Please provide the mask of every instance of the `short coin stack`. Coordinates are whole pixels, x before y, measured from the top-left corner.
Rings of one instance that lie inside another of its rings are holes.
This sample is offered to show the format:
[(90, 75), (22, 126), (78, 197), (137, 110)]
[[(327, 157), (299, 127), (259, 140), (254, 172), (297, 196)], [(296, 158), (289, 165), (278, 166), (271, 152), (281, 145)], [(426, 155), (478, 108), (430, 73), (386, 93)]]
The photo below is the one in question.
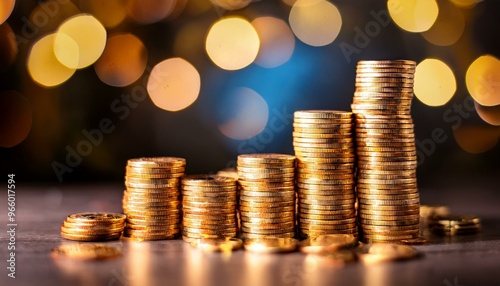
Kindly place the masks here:
[(66, 239), (80, 241), (103, 241), (119, 239), (124, 229), (125, 221), (125, 215), (116, 213), (89, 212), (87, 213), (78, 213), (69, 215), (65, 220), (61, 227), (61, 236)]
[(476, 216), (472, 215), (437, 215), (429, 219), (429, 227), (432, 232), (440, 235), (451, 236), (465, 234), (477, 233), (481, 227), (481, 223), (480, 219)]
[(176, 237), (180, 232), (180, 225), (181, 217), (180, 204), (179, 180), (184, 174), (186, 161), (182, 158), (168, 157), (151, 157), (149, 158), (140, 158), (128, 160), (125, 179), (126, 190), (124, 191), (123, 204), (124, 213), (127, 215), (127, 223), (124, 232), (124, 236), (140, 240), (148, 240), (171, 239)]
[(219, 176), (205, 175), (194, 175), (182, 178), (182, 191), (183, 199), (182, 203), (183, 207), (183, 240), (190, 241), (194, 239), (211, 238), (231, 238), (237, 236), (237, 220), (236, 213), (237, 191), (237, 181), (235, 178)]
[(356, 236), (358, 232), (355, 207), (354, 174), (355, 158), (353, 136), (353, 116), (351, 112), (341, 111), (315, 110), (295, 111), (294, 118), (293, 146), (297, 160), (297, 187), (299, 207), (298, 221), (300, 236), (304, 238), (308, 236), (313, 237), (322, 234), (352, 234)]
[(352, 108), (356, 121), (356, 151), (358, 159), (357, 170), (357, 186), (359, 209), (359, 219), (362, 238), (365, 242), (397, 242), (418, 237), (419, 233), (419, 195), (417, 187), (416, 170), (417, 164), (414, 129), (410, 112), (413, 93), (413, 78), (416, 64), (412, 61), (402, 60), (388, 60), (384, 61), (360, 61), (357, 66), (356, 87)]
[(248, 239), (269, 238), (290, 238), (295, 236), (295, 194), (294, 181), (295, 171), (294, 167), (295, 161), (295, 157), (291, 155), (279, 154), (247, 154), (238, 156), (237, 164), (240, 188), (240, 207), (242, 231), (243, 237)]

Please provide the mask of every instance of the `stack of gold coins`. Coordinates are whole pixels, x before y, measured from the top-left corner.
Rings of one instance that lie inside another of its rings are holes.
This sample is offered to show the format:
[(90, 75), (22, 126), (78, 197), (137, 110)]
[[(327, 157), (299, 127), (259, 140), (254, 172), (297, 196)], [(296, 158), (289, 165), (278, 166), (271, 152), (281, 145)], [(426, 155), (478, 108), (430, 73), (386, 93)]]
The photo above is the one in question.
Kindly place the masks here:
[(125, 215), (116, 213), (89, 212), (85, 213), (78, 213), (69, 215), (65, 220), (61, 227), (61, 236), (66, 239), (80, 241), (103, 241), (119, 239), (124, 229), (125, 221)]
[(293, 146), (297, 160), (297, 187), (299, 208), (298, 223), (301, 238), (312, 237), (323, 234), (352, 234), (356, 236), (358, 232), (355, 207), (354, 172), (355, 158), (353, 136), (353, 117), (351, 112), (322, 110), (295, 111), (294, 118)]
[(189, 241), (194, 239), (211, 238), (231, 238), (237, 236), (237, 220), (236, 213), (237, 191), (237, 179), (229, 177), (210, 175), (195, 175), (182, 178), (182, 189), (183, 201), (182, 199), (183, 213), (182, 232), (184, 240)]
[(356, 85), (352, 109), (355, 114), (356, 126), (357, 182), (359, 220), (362, 238), (366, 242), (397, 242), (418, 237), (419, 233), (419, 195), (417, 187), (416, 170), (417, 164), (414, 129), (410, 112), (413, 93), (413, 80), (416, 63), (412, 61), (402, 60), (386, 60), (384, 61), (360, 61), (357, 66)]
[(237, 165), (240, 188), (240, 208), (242, 231), (243, 237), (247, 239), (268, 238), (289, 238), (295, 236), (295, 192), (294, 183), (295, 170), (294, 166), (295, 162), (295, 157), (291, 155), (279, 154), (247, 154), (238, 156)]
[(180, 178), (184, 175), (186, 161), (182, 158), (168, 157), (152, 157), (148, 158), (140, 158), (128, 160), (125, 179), (126, 190), (124, 191), (123, 204), (124, 213), (127, 215), (126, 226), (124, 232), (124, 236), (140, 240), (154, 240), (175, 238), (180, 232), (180, 223), (181, 219), (179, 183)]

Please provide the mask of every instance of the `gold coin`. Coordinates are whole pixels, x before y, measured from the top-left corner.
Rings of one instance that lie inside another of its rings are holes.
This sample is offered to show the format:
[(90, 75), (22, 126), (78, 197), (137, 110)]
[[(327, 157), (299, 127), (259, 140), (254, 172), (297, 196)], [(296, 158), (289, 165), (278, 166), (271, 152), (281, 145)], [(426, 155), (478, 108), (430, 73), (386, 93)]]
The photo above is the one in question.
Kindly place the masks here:
[(406, 210), (376, 210), (361, 208), (359, 208), (358, 211), (360, 215), (366, 217), (371, 216), (378, 217), (376, 216), (391, 217), (396, 217), (403, 216), (401, 217), (407, 216), (418, 215), (419, 213), (418, 209), (414, 208), (413, 208)]
[(320, 224), (316, 222), (312, 223), (301, 223), (303, 222), (299, 223), (299, 226), (302, 231), (307, 230), (324, 230), (335, 231), (331, 233), (338, 233), (340, 232), (335, 232), (338, 230), (349, 230), (349, 232), (355, 228), (357, 233), (357, 225), (356, 223), (342, 224)]
[(167, 174), (168, 175), (174, 173), (184, 173), (186, 167), (182, 166), (178, 167), (162, 168), (156, 168), (140, 167), (126, 166), (125, 170), (127, 175), (130, 174), (141, 175), (143, 175), (141, 174), (154, 176), (155, 175), (163, 175)]
[(359, 222), (364, 225), (383, 226), (403, 226), (419, 224), (420, 223), (420, 219), (419, 218), (410, 220), (403, 219), (397, 220), (372, 220), (361, 218), (360, 217)]
[(373, 264), (383, 262), (399, 260), (403, 260), (410, 259), (416, 256), (416, 252), (414, 248), (410, 246), (397, 244), (386, 244), (382, 243), (380, 244), (376, 243), (376, 244), (371, 245), (365, 253), (360, 253), (359, 258), (363, 263), (368, 264)]
[(367, 209), (374, 210), (378, 210), (389, 211), (387, 210), (394, 211), (403, 211), (414, 210), (419, 209), (419, 204), (418, 202), (411, 204), (391, 205), (371, 204), (364, 204), (363, 202), (359, 201), (358, 202), (358, 209), (360, 210)]
[(270, 238), (274, 239), (275, 238), (291, 238), (295, 237), (295, 232), (290, 232), (275, 234), (263, 234), (247, 233), (243, 232), (242, 235), (245, 239), (262, 239), (262, 238), (266, 239)]
[(116, 240), (120, 238), (121, 234), (122, 233), (108, 234), (104, 235), (100, 235), (74, 234), (62, 232), (59, 234), (64, 238), (69, 240), (80, 241), (101, 241)]
[(293, 204), (287, 203), (289, 205), (285, 206), (273, 207), (259, 207), (242, 205), (241, 204), (239, 208), (242, 214), (245, 212), (254, 213), (252, 212), (259, 213), (278, 213), (283, 212), (294, 211), (295, 209), (295, 205), (296, 204), (292, 203)]
[(277, 197), (286, 198), (292, 196), (294, 196), (295, 192), (293, 189), (292, 190), (286, 191), (277, 192), (275, 191), (253, 191), (243, 190), (240, 192), (240, 196), (249, 197)]
[(316, 134), (314, 133), (310, 133), (292, 132), (293, 138), (299, 139), (297, 138), (306, 139), (328, 139), (337, 140), (352, 139), (353, 132), (347, 133), (320, 133)]
[(377, 200), (375, 201), (383, 200), (381, 201), (390, 200), (400, 200), (415, 199), (419, 198), (419, 193), (408, 194), (388, 195), (369, 195), (361, 193), (359, 193), (357, 197), (368, 200)]
[(145, 157), (141, 158), (129, 159), (126, 165), (132, 167), (153, 168), (165, 168), (180, 167), (185, 166), (186, 162), (185, 158), (167, 157)]
[(299, 216), (305, 216), (303, 217), (309, 216), (312, 218), (320, 217), (324, 217), (347, 216), (351, 217), (349, 216), (355, 215), (355, 211), (354, 206), (351, 206), (351, 208), (344, 209), (338, 210), (321, 210), (309, 209), (299, 208)]
[(430, 218), (430, 223), (444, 225), (442, 226), (469, 225), (480, 224), (481, 222), (480, 218), (476, 216), (472, 215), (454, 215), (448, 214), (450, 215), (440, 215), (434, 216)]
[(235, 186), (237, 181), (236, 179), (229, 177), (225, 177), (214, 175), (189, 175), (191, 176), (186, 176), (182, 178), (182, 184), (184, 185), (201, 186), (214, 187), (231, 186)]
[(84, 223), (101, 224), (112, 223), (110, 224), (119, 223), (124, 223), (126, 216), (123, 214), (117, 213), (95, 212), (86, 212), (80, 213), (70, 214), (66, 219), (66, 221), (74, 223)]
[(51, 255), (56, 258), (63, 257), (67, 257), (76, 259), (89, 260), (100, 260), (109, 259), (121, 256), (121, 251), (117, 248), (113, 246), (102, 244), (89, 244), (76, 243), (72, 244), (62, 244), (55, 248), (51, 250)]
[(246, 173), (251, 174), (256, 173), (275, 174), (289, 174), (294, 172), (294, 168), (264, 168), (246, 167), (238, 166), (237, 171), (239, 173)]
[(256, 228), (249, 228), (242, 226), (241, 229), (243, 233), (248, 233), (266, 235), (275, 235), (287, 233), (294, 233), (295, 231), (295, 227), (276, 229), (265, 229), (260, 227)]
[(63, 224), (61, 226), (61, 231), (69, 234), (98, 235), (102, 235), (113, 234), (118, 233), (122, 231), (124, 226), (121, 226), (117, 228), (100, 227), (86, 228), (76, 228), (68, 227)]
[(329, 194), (350, 192), (354, 190), (354, 186), (352, 184), (340, 185), (330, 185), (308, 184), (304, 184), (299, 182), (297, 185), (297, 192), (300, 193), (309, 193), (313, 194), (317, 191), (319, 195), (322, 192), (328, 192), (331, 193)]
[(134, 240), (141, 241), (161, 240), (175, 239), (176, 238), (178, 234), (138, 234), (130, 233), (128, 234), (124, 234), (124, 237), (130, 238)]
[(358, 240), (354, 235), (350, 234), (322, 234), (316, 237), (311, 237), (299, 243), (299, 251), (306, 253), (319, 253), (336, 251), (340, 249), (353, 246), (357, 244)]
[(354, 179), (331, 179), (311, 178), (297, 178), (297, 182), (301, 184), (322, 185), (352, 185), (355, 183)]
[(294, 114), (294, 118), (306, 118), (327, 119), (348, 119), (352, 118), (352, 112), (345, 111), (329, 110), (301, 110), (299, 111), (295, 111)]
[(151, 231), (147, 229), (137, 229), (125, 228), (124, 233), (125, 236), (135, 235), (138, 236), (145, 236), (149, 235), (154, 236), (166, 235), (170, 236), (171, 235), (178, 234), (180, 231), (179, 227), (173, 227), (171, 228), (159, 230), (151, 230)]
[(377, 215), (361, 213), (359, 214), (360, 220), (361, 221), (365, 220), (364, 219), (372, 221), (382, 221), (380, 222), (387, 221), (401, 220), (408, 221), (413, 221), (421, 219), (419, 218), (421, 217), (417, 214), (403, 215)]
[(177, 184), (180, 176), (175, 176), (168, 178), (157, 178), (143, 177), (139, 177), (125, 176), (125, 182), (129, 184), (135, 184), (156, 185), (173, 185)]
[(263, 164), (264, 163), (286, 163), (293, 164), (296, 158), (292, 155), (282, 154), (269, 153), (267, 154), (247, 154), (239, 155), (237, 159), (238, 165), (238, 166), (242, 165), (246, 165), (247, 162), (251, 165), (257, 163)]
[(199, 249), (206, 252), (228, 252), (240, 249), (243, 245), (243, 240), (236, 238), (216, 239), (204, 238), (199, 239), (191, 240), (190, 245)]
[(311, 226), (307, 228), (302, 228), (302, 226), (301, 225), (300, 231), (302, 234), (308, 237), (310, 236), (315, 237), (320, 234), (351, 234), (355, 236), (359, 235), (358, 234), (358, 228), (356, 227), (345, 229), (320, 229), (316, 228), (313, 226)]
[(354, 203), (352, 204), (338, 205), (312, 205), (301, 202), (299, 202), (299, 206), (301, 211), (304, 210), (312, 210), (319, 211), (317, 210), (328, 211), (333, 211), (348, 210), (352, 210), (354, 207)]
[(401, 242), (408, 245), (415, 245), (426, 244), (429, 242), (423, 237), (415, 237), (417, 238), (403, 239), (402, 238)]
[(249, 251), (257, 253), (279, 253), (292, 252), (296, 250), (299, 242), (295, 239), (291, 238), (262, 238), (258, 239), (247, 239), (244, 243), (244, 248)]
[(223, 237), (232, 237), (236, 236), (237, 228), (235, 227), (226, 227), (218, 229), (212, 229), (204, 228), (204, 229), (197, 227), (193, 227), (183, 226), (183, 232), (188, 233), (195, 234), (216, 235)]
[(103, 228), (109, 229), (118, 228), (122, 228), (125, 224), (124, 222), (114, 223), (109, 223), (105, 222), (101, 223), (75, 223), (65, 220), (63, 223), (64, 226), (68, 228), (88, 229)]

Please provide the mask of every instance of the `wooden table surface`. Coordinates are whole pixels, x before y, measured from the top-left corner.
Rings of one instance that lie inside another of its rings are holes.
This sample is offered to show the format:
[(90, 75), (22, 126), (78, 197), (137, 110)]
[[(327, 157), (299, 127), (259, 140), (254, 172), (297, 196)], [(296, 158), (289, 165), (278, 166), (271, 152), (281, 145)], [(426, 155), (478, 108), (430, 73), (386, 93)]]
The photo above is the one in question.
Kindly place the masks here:
[(203, 253), (180, 240), (141, 242), (122, 240), (107, 243), (121, 249), (123, 255), (115, 259), (100, 261), (81, 261), (69, 259), (53, 259), (49, 250), (63, 243), (74, 243), (63, 239), (59, 235), (60, 225), (68, 214), (87, 211), (106, 211), (121, 212), (121, 202), (123, 187), (119, 185), (86, 185), (57, 187), (17, 185), (16, 204), (17, 229), (16, 234), (16, 279), (8, 278), (7, 261), (9, 255), (8, 246), (6, 193), (0, 208), (4, 230), (0, 235), (0, 266), (0, 285), (243, 285), (444, 285), (448, 286), (469, 285), (500, 285), (500, 197), (498, 184), (473, 188), (466, 186), (439, 190), (425, 189), (420, 191), (422, 204), (447, 203), (454, 213), (472, 213), (481, 217), (483, 228), (480, 234), (448, 238), (432, 237), (430, 244), (416, 247), (421, 256), (413, 260), (372, 265), (365, 265), (358, 262), (339, 267), (300, 253), (277, 255), (259, 255), (243, 251), (236, 251), (231, 254)]

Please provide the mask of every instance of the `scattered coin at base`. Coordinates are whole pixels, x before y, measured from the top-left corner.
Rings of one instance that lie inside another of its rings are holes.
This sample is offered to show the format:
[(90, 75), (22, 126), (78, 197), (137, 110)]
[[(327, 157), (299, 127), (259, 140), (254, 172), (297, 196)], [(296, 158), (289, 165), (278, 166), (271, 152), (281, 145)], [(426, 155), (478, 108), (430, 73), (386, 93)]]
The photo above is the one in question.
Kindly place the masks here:
[(296, 251), (299, 241), (293, 238), (258, 238), (256, 239), (249, 239), (245, 240), (244, 244), (244, 248), (249, 251), (257, 253), (284, 253)]
[(77, 259), (88, 260), (100, 260), (113, 258), (117, 257), (121, 255), (121, 251), (117, 248), (113, 246), (102, 244), (75, 243), (74, 243), (72, 244), (63, 244), (51, 250), (51, 255), (56, 258), (65, 257)]
[(228, 252), (237, 250), (242, 248), (243, 244), (242, 240), (237, 238), (221, 239), (216, 239), (203, 238), (199, 239), (194, 239), (189, 241), (190, 245), (199, 249), (206, 252)]
[(304, 240), (299, 243), (299, 251), (306, 253), (317, 253), (330, 252), (344, 248), (353, 246), (357, 244), (357, 239), (354, 235), (350, 234), (327, 234), (323, 235), (320, 235), (316, 237), (311, 237)]

